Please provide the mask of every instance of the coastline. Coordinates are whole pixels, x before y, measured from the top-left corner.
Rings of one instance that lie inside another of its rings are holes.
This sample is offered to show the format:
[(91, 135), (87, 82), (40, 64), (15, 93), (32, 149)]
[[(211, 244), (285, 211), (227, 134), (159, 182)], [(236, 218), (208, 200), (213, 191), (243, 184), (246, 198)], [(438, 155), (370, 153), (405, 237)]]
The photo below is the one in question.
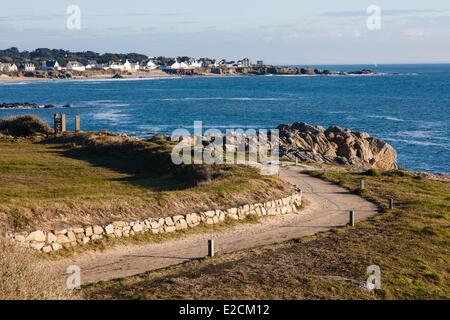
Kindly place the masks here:
[(161, 70), (155, 70), (153, 71), (139, 71), (131, 73), (97, 72), (80, 72), (76, 73), (70, 78), (46, 77), (29, 77), (4, 74), (0, 74), (0, 84), (5, 83), (33, 83), (38, 82), (83, 81), (110, 80), (146, 80), (169, 79), (196, 78), (225, 78), (230, 77), (234, 78), (239, 77), (293, 77), (362, 77), (367, 77), (381, 75), (387, 75), (374, 73), (370, 74), (286, 74), (265, 74), (243, 73), (225, 73), (219, 74), (208, 72), (193, 74), (173, 74), (167, 73)]

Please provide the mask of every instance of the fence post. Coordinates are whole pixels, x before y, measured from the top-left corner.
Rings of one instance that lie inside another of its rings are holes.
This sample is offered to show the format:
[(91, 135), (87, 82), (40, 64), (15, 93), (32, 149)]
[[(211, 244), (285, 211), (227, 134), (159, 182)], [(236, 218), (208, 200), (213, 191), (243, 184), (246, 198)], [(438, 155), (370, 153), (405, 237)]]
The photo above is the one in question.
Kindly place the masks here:
[(76, 115), (75, 118), (75, 132), (79, 132), (81, 131), (80, 128), (80, 116)]
[(355, 225), (355, 213), (352, 209), (349, 213), (349, 226), (354, 227)]
[(391, 198), (389, 201), (389, 209), (392, 210), (394, 209), (394, 199)]
[(66, 132), (66, 116), (65, 114), (61, 114), (61, 132)]
[(54, 113), (53, 117), (54, 123), (54, 129), (55, 135), (57, 135), (59, 130), (59, 124), (58, 126), (59, 118), (59, 117), (57, 113)]
[(365, 181), (366, 180), (362, 179), (360, 181), (360, 189), (361, 191), (365, 189)]
[(208, 257), (214, 257), (215, 253), (214, 246), (214, 240), (208, 240)]

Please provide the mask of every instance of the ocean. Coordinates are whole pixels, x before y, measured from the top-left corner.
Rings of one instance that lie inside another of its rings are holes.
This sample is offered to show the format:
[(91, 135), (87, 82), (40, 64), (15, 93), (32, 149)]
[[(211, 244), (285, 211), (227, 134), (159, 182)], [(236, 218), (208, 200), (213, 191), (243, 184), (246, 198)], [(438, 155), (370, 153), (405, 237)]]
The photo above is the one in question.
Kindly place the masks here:
[(68, 120), (68, 129), (72, 129), (75, 115), (80, 115), (82, 131), (105, 130), (141, 137), (148, 137), (160, 133), (169, 135), (176, 128), (192, 128), (195, 121), (203, 121), (203, 127), (225, 130), (229, 128), (273, 128), (280, 124), (288, 124), (298, 121), (325, 126), (335, 125), (367, 132), (373, 136), (381, 138), (392, 144), (398, 152), (400, 166), (416, 171), (450, 173), (450, 65), (356, 65), (352, 66), (316, 66), (322, 68), (346, 71), (370, 68), (378, 74), (373, 76), (278, 76), (206, 77), (130, 80), (101, 80), (0, 83), (0, 102), (35, 102), (41, 104), (72, 104), (72, 109), (0, 110), (0, 118), (20, 114), (35, 114), (50, 122), (54, 112), (66, 113)]

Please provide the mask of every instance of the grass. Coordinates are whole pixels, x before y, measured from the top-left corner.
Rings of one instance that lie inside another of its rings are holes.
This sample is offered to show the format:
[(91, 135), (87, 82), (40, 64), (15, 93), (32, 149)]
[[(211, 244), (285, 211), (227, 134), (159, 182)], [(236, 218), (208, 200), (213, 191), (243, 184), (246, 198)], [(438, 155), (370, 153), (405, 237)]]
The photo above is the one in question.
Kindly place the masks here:
[(42, 265), (39, 260), (33, 253), (26, 249), (13, 245), (6, 239), (0, 238), (0, 300), (57, 300), (76, 299), (80, 298), (79, 293), (66, 289), (64, 281), (60, 281), (59, 275), (48, 270), (48, 268)]
[(57, 228), (74, 225), (102, 224), (117, 220), (131, 221), (143, 218), (181, 214), (219, 208), (223, 208), (285, 196), (291, 190), (275, 177), (263, 177), (254, 169), (237, 166), (174, 166), (170, 160), (170, 143), (158, 137), (150, 141), (138, 141), (130, 138), (114, 136), (106, 133), (70, 135), (57, 138), (48, 138), (38, 143), (27, 139), (15, 140), (0, 138), (0, 225), (2, 229), (29, 230), (39, 228)]
[[(384, 208), (384, 212), (364, 222), (358, 223), (355, 228), (344, 227), (314, 236), (276, 245), (219, 256), (213, 259), (189, 262), (185, 264), (128, 278), (88, 286), (82, 291), (92, 299), (312, 299), (450, 299), (449, 258), (450, 254), (449, 227), (450, 201), (450, 185), (446, 183), (418, 177), (404, 171), (389, 171), (378, 174), (334, 172), (327, 173), (311, 172), (315, 176), (332, 181), (354, 192), (358, 192), (360, 178), (366, 179), (366, 189), (360, 194)], [(370, 292), (359, 286), (367, 279), (366, 270), (371, 265), (381, 266), (382, 289)], [(395, 199), (395, 210), (388, 210), (388, 198)]]
[(38, 117), (33, 115), (25, 115), (23, 116), (12, 116), (5, 119), (0, 119), (0, 133), (3, 133), (14, 136), (25, 137), (31, 136), (37, 134), (41, 134), (46, 135), (51, 133), (51, 130), (47, 123)]

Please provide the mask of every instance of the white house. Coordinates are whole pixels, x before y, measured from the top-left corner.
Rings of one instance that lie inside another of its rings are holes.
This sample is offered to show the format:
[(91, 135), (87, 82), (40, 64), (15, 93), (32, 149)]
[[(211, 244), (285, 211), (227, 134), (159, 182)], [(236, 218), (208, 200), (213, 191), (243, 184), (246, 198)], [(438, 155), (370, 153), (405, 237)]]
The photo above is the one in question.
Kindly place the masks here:
[(6, 63), (4, 65), (3, 63), (2, 71), (6, 73), (13, 72), (17, 72), (18, 70), (17, 65), (13, 63), (14, 64)]
[(79, 71), (81, 72), (86, 70), (86, 67), (84, 65), (77, 61), (69, 61), (66, 66), (66, 69), (69, 70), (75, 71)]
[(152, 60), (147, 60), (149, 61), (143, 61), (141, 64), (141, 69), (150, 70), (154, 70), (158, 69), (158, 65)]
[(130, 60), (126, 60), (126, 62), (124, 64), (124, 70), (129, 71), (134, 71), (139, 70), (139, 63), (133, 63), (128, 61)]
[(223, 66), (225, 64), (225, 60), (223, 59), (218, 59), (214, 62), (214, 66), (216, 67)]
[(115, 62), (111, 62), (109, 66), (109, 69), (121, 71), (125, 70), (125, 68), (124, 64)]
[(45, 71), (50, 70), (61, 70), (61, 68), (58, 62), (59, 61), (51, 60), (47, 60), (42, 63), (42, 65), (41, 69)]
[(200, 68), (202, 67), (202, 63), (198, 61), (194, 58), (190, 59), (189, 63), (189, 67), (193, 69)]
[(178, 62), (178, 60), (176, 60), (175, 63), (173, 63), (170, 67), (170, 69), (179, 70), (183, 70), (190, 69), (189, 65), (184, 62)]
[(36, 69), (34, 64), (32, 63), (28, 63), (24, 64), (24, 71), (30, 72), (34, 72)]

